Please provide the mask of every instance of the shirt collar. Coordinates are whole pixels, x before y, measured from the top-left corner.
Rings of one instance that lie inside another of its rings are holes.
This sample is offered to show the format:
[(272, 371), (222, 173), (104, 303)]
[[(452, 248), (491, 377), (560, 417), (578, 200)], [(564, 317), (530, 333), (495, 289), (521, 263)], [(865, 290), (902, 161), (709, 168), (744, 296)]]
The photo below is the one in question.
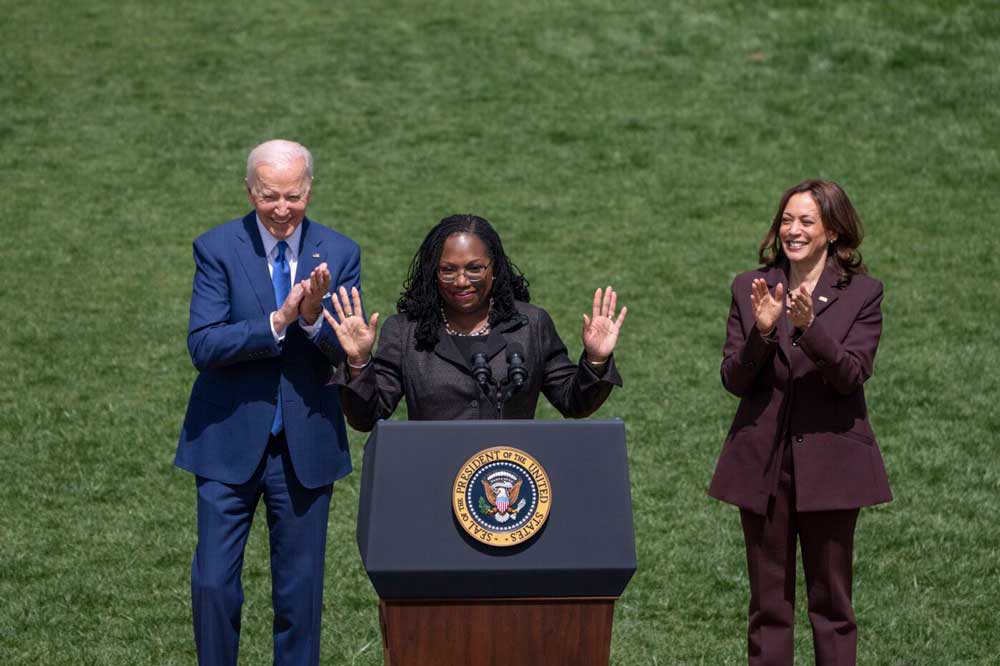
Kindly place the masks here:
[[(264, 227), (259, 218), (259, 215), (255, 213), (255, 218), (258, 229), (260, 233), (265, 251), (265, 256), (270, 259), (274, 259), (275, 253), (275, 248), (279, 241)], [(289, 252), (286, 256), (290, 261), (297, 260), (297, 256), (302, 232), (302, 226), (301, 222), (286, 241)]]

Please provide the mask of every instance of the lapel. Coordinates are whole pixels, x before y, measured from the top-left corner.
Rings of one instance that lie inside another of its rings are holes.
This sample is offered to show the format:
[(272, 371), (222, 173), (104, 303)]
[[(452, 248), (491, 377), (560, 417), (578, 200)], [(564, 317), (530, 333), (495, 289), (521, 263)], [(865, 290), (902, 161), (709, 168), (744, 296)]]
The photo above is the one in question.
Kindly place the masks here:
[(263, 312), (268, 313), (274, 311), (277, 307), (274, 294), (274, 290), (270, 277), (262, 240), (256, 225), (256, 213), (252, 212), (242, 219), (242, 227), (237, 233), (237, 246), (236, 251), (251, 286), (257, 297)]
[(438, 339), (433, 352), (440, 357), (461, 368), (466, 369), (471, 369), (469, 359), (464, 359), (461, 354), (458, 348), (452, 340), (450, 335), (445, 331), (443, 324), (439, 328), (439, 334)]
[(501, 326), (500, 328), (491, 330), (487, 337), (485, 351), (488, 360), (491, 360), (506, 348), (507, 344), (505, 337), (503, 333), (505, 329)]
[[(293, 284), (307, 278), (316, 267), (326, 259), (321, 248), (322, 240), (319, 233), (310, 229), (313, 225), (309, 219), (305, 218), (302, 223), (300, 242), (298, 250), (298, 261)], [(331, 283), (331, 289), (336, 288)]]
[(812, 294), (814, 316), (818, 317), (830, 305), (837, 300), (840, 290), (837, 286), (839, 275), (833, 260), (828, 260)]
[[(783, 311), (776, 325), (778, 336), (779, 355), (786, 364), (790, 365), (791, 351), (791, 332), (789, 321)], [(769, 289), (772, 293), (779, 282), (782, 284), (786, 297), (789, 289), (788, 264), (784, 261), (766, 270), (765, 278)]]

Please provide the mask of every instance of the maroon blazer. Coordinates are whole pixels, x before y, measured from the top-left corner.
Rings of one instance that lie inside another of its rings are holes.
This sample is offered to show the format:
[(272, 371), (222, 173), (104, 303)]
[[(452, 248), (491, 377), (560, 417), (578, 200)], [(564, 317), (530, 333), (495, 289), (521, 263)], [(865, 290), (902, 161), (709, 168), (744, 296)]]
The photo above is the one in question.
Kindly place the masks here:
[(847, 286), (837, 286), (838, 275), (831, 262), (825, 269), (812, 295), (815, 319), (804, 334), (797, 334), (783, 314), (769, 340), (761, 336), (755, 324), (750, 301), (752, 279), (763, 277), (771, 290), (780, 282), (788, 289), (787, 265), (746, 272), (734, 279), (721, 372), (723, 387), (741, 399), (710, 484), (709, 495), (764, 516), (769, 498), (775, 491), (786, 446), (792, 446), (797, 511), (848, 509), (891, 501), (892, 497), (883, 461), (868, 419), (863, 384), (873, 372), (873, 362), (881, 332), (883, 287), (879, 281), (865, 275), (855, 275)]

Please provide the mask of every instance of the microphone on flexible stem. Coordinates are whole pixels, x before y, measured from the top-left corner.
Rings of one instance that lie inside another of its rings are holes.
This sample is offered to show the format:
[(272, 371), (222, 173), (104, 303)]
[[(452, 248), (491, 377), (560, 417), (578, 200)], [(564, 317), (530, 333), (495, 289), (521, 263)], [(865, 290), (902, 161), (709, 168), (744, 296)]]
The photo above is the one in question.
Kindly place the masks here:
[(497, 418), (503, 418), (503, 408), (516, 392), (523, 388), (528, 378), (528, 370), (524, 362), (524, 349), (519, 343), (509, 343), (507, 357), (508, 369), (506, 378), (498, 388)]
[(512, 386), (514, 391), (519, 390), (527, 380), (528, 376), (528, 370), (524, 363), (524, 349), (519, 343), (511, 343), (508, 348), (507, 359), (508, 363), (507, 382)]
[(482, 352), (478, 352), (472, 355), (472, 376), (485, 393), (492, 379), (492, 372), (487, 360), (486, 354)]

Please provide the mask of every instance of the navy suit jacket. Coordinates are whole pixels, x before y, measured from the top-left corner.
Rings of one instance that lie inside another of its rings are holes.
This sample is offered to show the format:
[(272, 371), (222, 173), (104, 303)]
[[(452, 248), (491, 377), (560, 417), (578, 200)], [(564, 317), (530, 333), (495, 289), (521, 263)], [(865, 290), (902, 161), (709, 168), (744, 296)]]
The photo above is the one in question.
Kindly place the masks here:
[[(195, 272), (191, 302), (188, 341), (189, 354), (199, 373), (192, 390), (175, 458), (175, 465), (197, 475), (231, 484), (247, 482), (264, 456), (276, 408), (280, 384), (287, 444), (297, 479), (309, 489), (329, 484), (352, 471), (338, 387), (329, 383), (332, 367), (345, 358), (334, 333), (325, 320), (316, 338), (311, 341), (296, 322), (290, 325), (280, 346), (274, 342), (269, 320), (270, 313), (278, 308), (254, 212), (206, 232), (194, 241)], [(331, 273), (331, 288), (360, 286), (360, 249), (350, 238), (304, 218), (295, 281), (300, 281), (325, 260)]]

